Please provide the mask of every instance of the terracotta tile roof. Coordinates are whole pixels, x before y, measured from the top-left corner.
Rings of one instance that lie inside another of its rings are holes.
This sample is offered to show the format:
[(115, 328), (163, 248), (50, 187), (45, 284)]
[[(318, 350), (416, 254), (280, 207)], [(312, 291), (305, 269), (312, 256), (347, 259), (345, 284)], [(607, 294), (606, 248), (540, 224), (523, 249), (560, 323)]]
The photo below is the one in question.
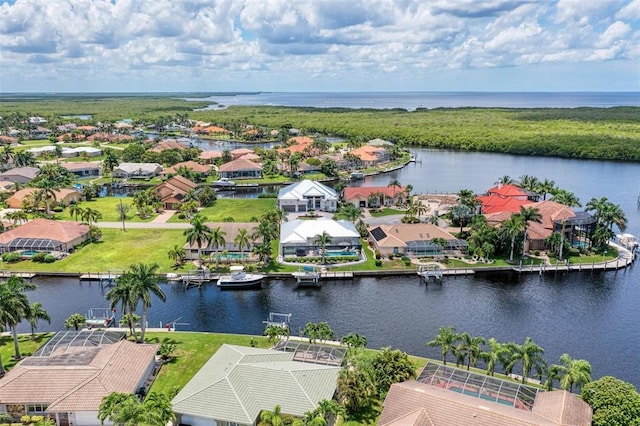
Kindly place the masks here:
[(396, 187), (381, 186), (379, 187), (346, 187), (344, 190), (344, 197), (346, 201), (348, 201), (356, 197), (361, 197), (365, 198), (369, 197), (372, 193), (381, 193), (388, 197), (393, 197), (393, 196), (406, 191), (406, 186)]
[(526, 205), (531, 203), (531, 201), (497, 195), (486, 195), (477, 197), (478, 201), (482, 204), (481, 212), (485, 214), (504, 212), (519, 212), (521, 206)]
[[(379, 425), (410, 425), (414, 424), (439, 426), (460, 425), (492, 426), (587, 426), (591, 424), (590, 407), (576, 396), (569, 394), (566, 401), (562, 404), (557, 401), (559, 391), (547, 392), (554, 395), (541, 397), (542, 405), (536, 413), (538, 398), (546, 392), (539, 393), (534, 404), (533, 412), (470, 396), (415, 381), (393, 384), (383, 404), (383, 410), (379, 421)], [(420, 417), (412, 416), (419, 409), (424, 409), (426, 416), (421, 419), (422, 423), (414, 423)], [(400, 423), (399, 420), (404, 418), (408, 421)]]
[(174, 197), (178, 195), (184, 196), (189, 190), (197, 188), (197, 184), (179, 175), (176, 175), (158, 185), (154, 188), (155, 192), (159, 195), (163, 202), (170, 197)]
[(262, 170), (262, 166), (251, 161), (243, 159), (237, 159), (221, 165), (218, 170), (221, 172), (227, 172), (245, 170)]
[(149, 151), (154, 152), (162, 152), (162, 151), (171, 149), (186, 150), (186, 147), (178, 142), (174, 140), (164, 140), (159, 143), (154, 147), (150, 149), (149, 150)]
[(185, 167), (197, 173), (206, 174), (210, 172), (212, 167), (209, 165), (203, 165), (194, 161), (186, 161), (178, 163), (173, 166), (163, 170), (160, 174), (173, 174), (177, 172), (180, 167)]
[(313, 143), (313, 139), (309, 137), (305, 136), (299, 136), (297, 137), (293, 137), (288, 140), (289, 146), (277, 149), (277, 153), (289, 152), (292, 154), (298, 152), (302, 153), (304, 151)]
[[(16, 208), (20, 208), (21, 205), (24, 198), (30, 195), (38, 190), (38, 188), (25, 188), (15, 192), (7, 201), (7, 204), (11, 207)], [(58, 201), (64, 200), (68, 196), (72, 194), (77, 194), (78, 200), (82, 195), (77, 191), (70, 189), (63, 188), (55, 191), (54, 190), (55, 198)]]
[(73, 171), (89, 169), (100, 169), (101, 165), (100, 162), (61, 162), (59, 165), (70, 171)]
[(238, 157), (238, 159), (251, 160), (249, 161), (261, 160), (261, 157), (258, 155), (254, 153), (248, 153)]
[(549, 229), (553, 229), (554, 222), (575, 217), (575, 212), (570, 207), (550, 200), (527, 204), (523, 207), (532, 207), (537, 209), (542, 217), (542, 227)]
[(7, 143), (11, 144), (18, 143), (18, 138), (2, 135), (0, 135), (0, 143)]
[(517, 186), (509, 184), (504, 185), (496, 186), (487, 191), (488, 194), (492, 194), (499, 195), (507, 197), (523, 197), (521, 196), (527, 197), (529, 194)]
[(369, 228), (369, 232), (379, 227), (387, 236), (375, 242), (380, 247), (405, 247), (410, 241), (430, 241), (436, 238), (442, 238), (446, 240), (454, 240), (457, 238), (441, 228), (431, 224), (423, 223), (417, 224), (376, 225)]
[[(155, 361), (155, 356), (159, 345), (136, 344), (125, 340), (105, 346), (89, 348), (76, 353), (84, 353), (93, 358), (90, 363), (81, 365), (29, 365), (30, 357), (19, 363), (0, 380), (0, 401), (10, 404), (41, 403), (48, 405), (49, 412), (97, 411), (103, 397), (113, 392), (133, 393), (144, 379), (150, 367)], [(61, 356), (55, 353), (52, 357)]]
[(86, 139), (86, 135), (82, 134), (65, 133), (65, 134), (60, 135), (55, 139), (59, 142), (60, 142), (64, 141), (66, 137), (67, 138), (71, 140), (82, 140)]
[(369, 145), (365, 145), (355, 149), (352, 149), (349, 153), (359, 158), (363, 161), (374, 161), (378, 159), (383, 152), (387, 151), (387, 149), (383, 147), (373, 146)]
[(224, 155), (222, 151), (204, 151), (199, 154), (198, 158), (202, 159), (207, 160), (207, 159), (220, 158)]
[(95, 141), (93, 140), (104, 141), (133, 141), (134, 137), (130, 135), (122, 134), (98, 133), (88, 136), (87, 139), (89, 141)]
[(14, 239), (19, 238), (30, 238), (49, 239), (64, 242), (69, 242), (89, 233), (89, 226), (81, 223), (68, 221), (57, 221), (46, 219), (35, 219), (12, 230), (0, 234), (0, 244), (7, 244)]

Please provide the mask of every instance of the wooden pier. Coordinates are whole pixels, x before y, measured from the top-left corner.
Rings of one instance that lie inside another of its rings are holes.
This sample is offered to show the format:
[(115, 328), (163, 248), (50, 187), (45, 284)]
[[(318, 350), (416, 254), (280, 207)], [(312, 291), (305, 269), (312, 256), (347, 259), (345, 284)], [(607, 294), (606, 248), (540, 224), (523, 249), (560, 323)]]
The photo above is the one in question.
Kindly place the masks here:
[(325, 280), (352, 280), (354, 276), (353, 271), (321, 271), (320, 274), (320, 279)]
[(31, 279), (35, 277), (36, 275), (35, 273), (25, 272), (16, 272), (4, 271), (0, 271), (0, 278), (4, 278), (2, 279), (9, 278), (13, 276), (14, 276), (26, 279)]

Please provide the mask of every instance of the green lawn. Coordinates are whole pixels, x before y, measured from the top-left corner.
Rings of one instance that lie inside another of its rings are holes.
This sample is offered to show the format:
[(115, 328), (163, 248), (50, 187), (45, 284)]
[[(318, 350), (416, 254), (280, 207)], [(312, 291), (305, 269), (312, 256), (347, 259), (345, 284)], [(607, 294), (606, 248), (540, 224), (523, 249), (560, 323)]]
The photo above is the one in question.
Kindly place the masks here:
[(385, 208), (380, 211), (370, 210), (370, 213), (372, 217), (381, 217), (395, 215), (402, 215), (406, 214), (406, 210), (402, 210), (390, 208)]
[[(53, 334), (54, 333), (37, 333), (36, 329), (35, 339), (32, 339), (31, 334), (23, 334), (18, 337), (20, 351), (23, 356), (30, 355), (38, 349), (42, 344), (46, 343)], [(10, 335), (2, 335), (0, 338), (0, 354), (4, 368), (7, 369), (11, 369), (16, 364), (13, 342), (13, 337)]]
[[(151, 263), (156, 262), (160, 265), (159, 272), (173, 272), (173, 261), (168, 258), (167, 253), (175, 244), (182, 246), (186, 241), (182, 230), (168, 229), (127, 229), (125, 233), (119, 229), (102, 229), (103, 234), (102, 241), (82, 247), (64, 259), (51, 264), (23, 261), (12, 264), (4, 263), (4, 268), (9, 270), (24, 271), (48, 271), (81, 273), (92, 272), (103, 272), (124, 269), (130, 265), (137, 262)], [(182, 268), (189, 269), (194, 269), (193, 263), (187, 262)]]
[[(158, 214), (153, 213), (151, 217), (147, 219), (141, 219), (136, 213), (136, 209), (133, 205), (133, 199), (130, 197), (102, 197), (88, 201), (83, 201), (77, 204), (84, 209), (88, 207), (89, 208), (100, 211), (102, 215), (102, 219), (98, 222), (118, 222), (120, 219), (116, 210), (116, 206), (121, 202), (125, 205), (130, 206), (127, 221), (138, 222), (149, 222)], [(64, 220), (75, 220), (67, 208), (65, 211), (59, 214), (60, 218)]]
[[(237, 199), (225, 198), (221, 198), (216, 201), (214, 206), (202, 209), (199, 214), (205, 217), (211, 222), (222, 222), (226, 218), (232, 217), (235, 222), (249, 222), (251, 218), (258, 218), (266, 211), (275, 209), (275, 199), (271, 198)], [(178, 215), (174, 215), (168, 222), (188, 222), (188, 219), (179, 219)]]

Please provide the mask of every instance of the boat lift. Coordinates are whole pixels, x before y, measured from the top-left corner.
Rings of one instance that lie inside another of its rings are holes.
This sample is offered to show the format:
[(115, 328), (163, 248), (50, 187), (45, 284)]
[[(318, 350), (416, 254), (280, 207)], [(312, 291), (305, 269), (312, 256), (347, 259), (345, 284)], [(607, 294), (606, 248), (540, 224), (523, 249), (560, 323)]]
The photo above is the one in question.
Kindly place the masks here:
[(105, 328), (114, 325), (116, 321), (115, 317), (116, 309), (106, 308), (90, 308), (87, 315), (86, 320), (86, 325), (88, 329), (94, 328)]
[(188, 326), (191, 324), (187, 323), (179, 322), (183, 317), (180, 317), (172, 321), (166, 323), (160, 322), (160, 328), (163, 328), (169, 331), (176, 331), (176, 327), (179, 326)]
[(276, 326), (283, 327), (290, 330), (291, 317), (292, 315), (291, 313), (287, 314), (283, 313), (278, 313), (270, 312), (267, 320), (263, 322), (265, 329), (271, 326)]

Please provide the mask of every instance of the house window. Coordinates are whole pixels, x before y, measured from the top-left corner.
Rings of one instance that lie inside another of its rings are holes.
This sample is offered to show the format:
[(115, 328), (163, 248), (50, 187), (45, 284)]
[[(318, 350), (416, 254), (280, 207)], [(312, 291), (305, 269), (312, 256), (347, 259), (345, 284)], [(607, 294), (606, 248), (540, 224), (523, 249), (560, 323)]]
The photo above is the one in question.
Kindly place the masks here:
[(27, 406), (27, 412), (30, 413), (44, 413), (48, 407), (48, 405), (44, 404), (33, 404)]

